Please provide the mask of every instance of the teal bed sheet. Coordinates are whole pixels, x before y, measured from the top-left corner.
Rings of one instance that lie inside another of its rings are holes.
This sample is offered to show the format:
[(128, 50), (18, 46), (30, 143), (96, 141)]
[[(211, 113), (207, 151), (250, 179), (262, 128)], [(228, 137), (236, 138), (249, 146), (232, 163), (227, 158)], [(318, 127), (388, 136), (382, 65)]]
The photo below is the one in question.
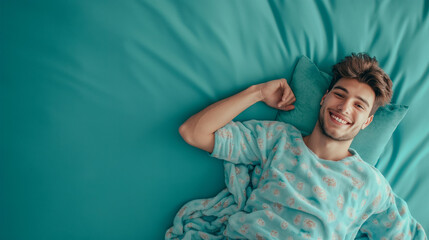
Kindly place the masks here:
[[(407, 202), (413, 215), (429, 233), (429, 210), (427, 206), (429, 158), (429, 113), (427, 106), (429, 102), (429, 7), (428, 1), (286, 1), (195, 1), (191, 0), (173, 1), (7, 1), (0, 1), (0, 239), (162, 239), (181, 206), (191, 200), (213, 197), (225, 187), (222, 161), (209, 157), (207, 153), (184, 143), (177, 130), (187, 118), (211, 104), (236, 93), (251, 85), (282, 77), (289, 78), (299, 57), (305, 54), (324, 71), (329, 72), (332, 65), (353, 52), (365, 52), (377, 58), (381, 66), (392, 79), (394, 88), (393, 103), (409, 105), (409, 110), (389, 141), (376, 165), (390, 183), (394, 191)], [(234, 120), (274, 120), (278, 111), (258, 102), (238, 116)]]

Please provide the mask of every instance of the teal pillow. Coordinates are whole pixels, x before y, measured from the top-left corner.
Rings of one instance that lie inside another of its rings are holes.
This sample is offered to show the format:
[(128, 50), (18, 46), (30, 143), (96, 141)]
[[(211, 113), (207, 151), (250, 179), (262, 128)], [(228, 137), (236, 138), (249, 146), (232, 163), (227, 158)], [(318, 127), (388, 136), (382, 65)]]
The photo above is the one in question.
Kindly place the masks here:
[[(330, 84), (332, 77), (328, 74), (319, 70), (317, 66), (307, 57), (303, 56), (299, 60), (294, 70), (292, 79), (287, 81), (296, 96), (295, 109), (290, 111), (279, 111), (275, 120), (291, 124), (298, 128), (304, 136), (311, 133), (317, 121), (320, 108), (320, 101)], [(388, 104), (379, 108), (375, 114), (373, 120), (368, 127), (360, 131), (351, 144), (351, 148), (355, 149), (365, 162), (375, 166), (387, 143), (397, 126), (408, 111), (408, 106), (393, 104)]]

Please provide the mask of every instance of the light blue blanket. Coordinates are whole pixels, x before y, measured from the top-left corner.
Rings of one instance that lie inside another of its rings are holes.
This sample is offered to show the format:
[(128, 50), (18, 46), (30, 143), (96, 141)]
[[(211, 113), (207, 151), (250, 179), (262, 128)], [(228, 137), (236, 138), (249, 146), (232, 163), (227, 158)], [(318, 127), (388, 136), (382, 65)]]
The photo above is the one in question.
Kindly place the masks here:
[(256, 172), (262, 173), (260, 166), (256, 166), (239, 164), (235, 164), (225, 161), (224, 163), (225, 175), (225, 179), (237, 179), (234, 181), (226, 181), (227, 188), (223, 189), (215, 198), (193, 200), (184, 205), (177, 214), (174, 219), (174, 226), (168, 229), (166, 235), (166, 239), (225, 239), (223, 233), (226, 227), (226, 223), (231, 215), (243, 210), (248, 196), (253, 189), (250, 183), (250, 177), (257, 178), (261, 177)]

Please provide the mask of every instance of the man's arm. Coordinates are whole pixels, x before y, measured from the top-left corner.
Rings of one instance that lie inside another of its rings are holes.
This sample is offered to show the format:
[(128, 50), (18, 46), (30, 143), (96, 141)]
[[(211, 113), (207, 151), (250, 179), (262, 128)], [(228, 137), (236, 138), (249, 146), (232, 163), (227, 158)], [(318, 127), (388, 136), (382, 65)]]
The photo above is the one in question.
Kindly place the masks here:
[(371, 215), (362, 225), (358, 233), (359, 239), (372, 239), (376, 240), (381, 239), (409, 239), (428, 240), (424, 229), (420, 223), (411, 215), (407, 203), (401, 198), (393, 192), (391, 192), (390, 198), (387, 202), (388, 208), (381, 212)]
[(268, 105), (275, 108), (283, 110), (290, 110), (294, 108), (292, 104), (295, 100), (293, 93), (286, 81), (286, 79), (279, 79), (260, 84), (253, 85), (242, 91), (232, 96), (214, 103), (191, 117), (180, 126), (179, 132), (185, 141), (191, 145), (212, 153), (214, 147), (215, 139), (214, 133), (220, 128), (224, 126), (247, 108), (260, 101), (264, 101)]

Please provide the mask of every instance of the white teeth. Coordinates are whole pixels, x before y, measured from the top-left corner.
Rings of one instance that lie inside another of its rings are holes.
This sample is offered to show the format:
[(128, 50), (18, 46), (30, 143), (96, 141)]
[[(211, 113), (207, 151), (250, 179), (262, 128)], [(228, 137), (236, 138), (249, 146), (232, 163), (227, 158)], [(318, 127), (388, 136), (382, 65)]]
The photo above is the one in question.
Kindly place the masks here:
[(347, 122), (333, 115), (331, 115), (335, 120), (343, 124), (346, 124)]

